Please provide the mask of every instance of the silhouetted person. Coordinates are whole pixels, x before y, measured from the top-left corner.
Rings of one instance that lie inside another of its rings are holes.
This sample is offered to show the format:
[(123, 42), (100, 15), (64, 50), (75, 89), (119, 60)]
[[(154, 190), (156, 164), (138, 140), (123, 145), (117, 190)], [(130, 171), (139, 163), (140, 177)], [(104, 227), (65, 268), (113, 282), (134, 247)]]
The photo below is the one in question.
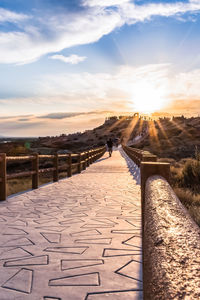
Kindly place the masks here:
[(107, 141), (107, 145), (110, 158), (111, 157), (113, 149), (112, 150), (113, 146), (113, 140), (112, 142), (111, 138)]

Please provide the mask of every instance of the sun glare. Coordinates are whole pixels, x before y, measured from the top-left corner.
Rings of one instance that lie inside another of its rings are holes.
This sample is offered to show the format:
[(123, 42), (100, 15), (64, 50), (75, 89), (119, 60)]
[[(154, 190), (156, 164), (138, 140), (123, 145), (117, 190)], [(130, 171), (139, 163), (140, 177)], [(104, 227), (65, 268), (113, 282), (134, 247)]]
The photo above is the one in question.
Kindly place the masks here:
[(142, 82), (137, 84), (134, 88), (132, 95), (133, 107), (135, 111), (137, 111), (141, 113), (150, 114), (163, 108), (168, 102), (169, 104), (169, 100), (167, 96), (167, 88), (163, 86), (164, 85), (157, 86), (151, 82)]

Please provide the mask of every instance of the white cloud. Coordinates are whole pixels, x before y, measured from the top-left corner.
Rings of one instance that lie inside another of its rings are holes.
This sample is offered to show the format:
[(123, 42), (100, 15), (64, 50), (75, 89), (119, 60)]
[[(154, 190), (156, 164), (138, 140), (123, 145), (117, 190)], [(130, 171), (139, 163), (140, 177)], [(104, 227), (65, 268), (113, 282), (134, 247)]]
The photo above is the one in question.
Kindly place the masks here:
[(84, 6), (94, 7), (98, 6), (101, 7), (107, 7), (112, 6), (121, 5), (125, 3), (130, 2), (130, 0), (84, 0), (83, 3)]
[(39, 110), (40, 114), (55, 113), (55, 111), (66, 112), (70, 112), (98, 110), (129, 111), (144, 109), (152, 110), (165, 109), (166, 105), (174, 101), (188, 101), (188, 109), (192, 100), (200, 100), (199, 88), (200, 76), (200, 69), (183, 73), (175, 73), (170, 64), (153, 64), (151, 65), (145, 65), (141, 67), (133, 67), (121, 66), (114, 74), (108, 73), (90, 73), (86, 72), (80, 73), (68, 73), (40, 76), (34, 90), (35, 96), (30, 98), (0, 99), (0, 108), (2, 116), (11, 115), (32, 114), (37, 114)]
[(74, 64), (78, 64), (78, 63), (83, 61), (87, 58), (84, 56), (80, 56), (73, 54), (67, 57), (62, 55), (54, 55), (49, 57), (49, 58), (62, 61), (66, 63)]
[(30, 17), (24, 14), (21, 14), (13, 12), (12, 11), (1, 8), (0, 9), (0, 23), (5, 22), (18, 22), (26, 20)]
[[(122, 25), (122, 21), (119, 14), (115, 12), (105, 11), (104, 10), (97, 12), (89, 11), (84, 14), (76, 14), (69, 16), (63, 15), (49, 18), (47, 24), (40, 24), (41, 30), (39, 29), (30, 30), (30, 26), (23, 32), (16, 32), (0, 33), (0, 63), (12, 63), (21, 64), (33, 62), (38, 59), (43, 55), (53, 52), (58, 52), (62, 50), (73, 46), (91, 43), (97, 41), (104, 35), (108, 34), (116, 28)], [(50, 37), (48, 37), (42, 32), (42, 26), (49, 26), (45, 29), (50, 31)], [(44, 20), (40, 21), (45, 22)]]
[(153, 16), (158, 16), (167, 17), (179, 15), (189, 12), (198, 12), (200, 9), (200, 1), (191, 1), (187, 3), (183, 2), (165, 3), (153, 3), (142, 5), (136, 5), (132, 3), (126, 3), (118, 8), (121, 16), (125, 19), (127, 24), (133, 24), (138, 22), (142, 22), (146, 20), (150, 20)]
[[(72, 111), (77, 105), (82, 108), (89, 109), (99, 109), (130, 110), (138, 109), (138, 103), (147, 100), (143, 98), (146, 96), (152, 101), (152, 97), (157, 97), (156, 108), (164, 105), (170, 99), (168, 90), (169, 82), (168, 76), (170, 71), (170, 68), (168, 64), (161, 64), (159, 65), (149, 65), (136, 68), (124, 66), (120, 67), (115, 74), (105, 73), (98, 73), (94, 74), (85, 72), (78, 74), (62, 73), (64, 74), (48, 75), (40, 79), (40, 84), (38, 90), (44, 91), (42, 97), (47, 99), (49, 95), (58, 99), (60, 99), (67, 104)], [(148, 91), (151, 93), (155, 91), (153, 95), (147, 95)], [(148, 90), (144, 96), (144, 88)]]
[[(59, 52), (66, 48), (91, 43), (98, 41), (101, 37), (110, 33), (115, 29), (124, 25), (125, 23), (132, 24), (149, 20), (154, 16), (162, 16), (166, 17), (179, 15), (189, 12), (197, 13), (200, 9), (200, 2), (195, 0), (188, 2), (160, 3), (155, 3), (139, 5), (125, 0), (102, 0), (101, 2), (96, 0), (86, 0), (82, 3), (85, 5), (85, 10), (74, 13), (66, 13), (50, 16), (45, 14), (42, 18), (36, 16), (30, 20), (26, 20), (26, 25), (20, 28), (24, 31), (0, 32), (0, 63), (10, 63), (23, 64), (32, 62), (37, 60), (43, 55), (51, 53)], [(2, 9), (0, 12), (0, 20), (8, 20), (17, 21), (27, 19), (25, 15), (7, 11), (4, 16)]]
[(58, 99), (67, 105), (72, 111), (78, 104), (81, 109), (108, 109), (119, 110), (140, 109), (141, 105), (158, 109), (167, 105), (172, 101), (183, 100), (189, 101), (192, 100), (200, 100), (199, 90), (200, 74), (200, 69), (184, 73), (175, 73), (170, 64), (153, 64), (135, 68), (133, 67), (121, 66), (115, 74), (107, 73), (96, 73), (96, 74), (84, 72), (79, 74), (71, 74), (67, 73), (52, 75), (47, 75), (39, 79), (40, 83), (37, 90), (45, 92), (41, 95), (43, 99), (48, 98), (50, 94), (52, 98)]

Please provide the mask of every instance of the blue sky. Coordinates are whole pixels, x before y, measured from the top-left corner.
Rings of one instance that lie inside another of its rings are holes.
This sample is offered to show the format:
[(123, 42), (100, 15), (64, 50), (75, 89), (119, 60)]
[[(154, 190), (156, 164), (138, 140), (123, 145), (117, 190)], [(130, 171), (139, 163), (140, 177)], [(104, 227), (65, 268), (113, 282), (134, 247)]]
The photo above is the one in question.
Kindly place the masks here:
[[(37, 135), (56, 134), (91, 128), (101, 123), (104, 117), (112, 111), (123, 112), (130, 111), (152, 112), (158, 110), (166, 111), (171, 110), (197, 115), (199, 113), (200, 43), (199, 31), (200, 25), (200, 0), (185, 1), (131, 0), (20, 0), (1, 0), (0, 5), (0, 135)], [(49, 117), (51, 112), (57, 115), (57, 119)], [(77, 117), (71, 112), (76, 113), (84, 112), (81, 119), (80, 113)], [(60, 113), (66, 113), (65, 117), (60, 117)]]

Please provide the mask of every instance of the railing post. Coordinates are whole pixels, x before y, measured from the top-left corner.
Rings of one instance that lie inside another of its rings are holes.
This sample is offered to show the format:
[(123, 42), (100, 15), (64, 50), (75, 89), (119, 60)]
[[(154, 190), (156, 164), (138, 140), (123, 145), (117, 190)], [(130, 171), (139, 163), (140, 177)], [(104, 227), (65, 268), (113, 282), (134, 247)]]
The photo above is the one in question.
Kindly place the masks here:
[(67, 176), (70, 177), (72, 176), (72, 160), (71, 153), (69, 153), (68, 156), (68, 165), (67, 172)]
[(6, 154), (4, 153), (0, 153), (0, 201), (6, 200), (7, 191), (7, 187), (6, 185), (7, 181), (6, 166)]
[(86, 152), (87, 162), (87, 166), (88, 168), (90, 164), (89, 157), (89, 151)]
[(92, 163), (96, 162), (95, 161), (96, 155), (96, 150), (93, 150), (93, 154)]
[(92, 151), (94, 150), (90, 150), (89, 152), (90, 156), (89, 161), (91, 166), (92, 162)]
[(59, 178), (58, 174), (59, 176), (58, 171), (58, 154), (57, 152), (54, 156), (53, 163), (53, 167), (55, 168), (53, 172), (53, 182), (57, 182), (59, 179)]
[(81, 173), (81, 153), (79, 153), (78, 158), (78, 173)]
[(83, 166), (83, 170), (87, 169), (86, 168), (86, 152), (84, 152), (83, 155), (83, 161), (84, 159)]
[(35, 174), (32, 175), (32, 189), (37, 189), (39, 185), (39, 156), (36, 152), (35, 154), (32, 154), (35, 156), (33, 160), (32, 161), (32, 171), (36, 172), (35, 173)]

